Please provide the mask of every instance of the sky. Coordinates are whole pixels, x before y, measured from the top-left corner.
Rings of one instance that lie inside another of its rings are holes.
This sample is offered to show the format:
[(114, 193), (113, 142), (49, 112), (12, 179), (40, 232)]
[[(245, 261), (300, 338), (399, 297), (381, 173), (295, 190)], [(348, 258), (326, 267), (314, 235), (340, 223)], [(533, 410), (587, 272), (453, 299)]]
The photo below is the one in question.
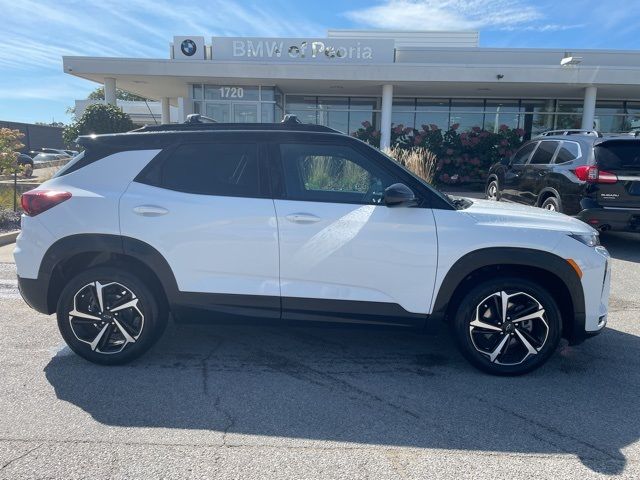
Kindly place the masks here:
[(88, 0), (0, 0), (2, 19), (0, 30), (0, 120), (31, 122), (72, 121), (72, 116), (66, 112), (76, 99), (85, 98), (98, 84), (62, 73), (62, 55), (156, 58), (168, 58), (168, 46), (174, 35), (311, 37), (323, 37), (330, 28), (418, 30), (469, 30), (480, 31), (480, 47), (578, 48), (640, 50), (640, 0), (338, 0), (197, 0), (128, 0), (124, 1), (102, 0), (95, 2)]

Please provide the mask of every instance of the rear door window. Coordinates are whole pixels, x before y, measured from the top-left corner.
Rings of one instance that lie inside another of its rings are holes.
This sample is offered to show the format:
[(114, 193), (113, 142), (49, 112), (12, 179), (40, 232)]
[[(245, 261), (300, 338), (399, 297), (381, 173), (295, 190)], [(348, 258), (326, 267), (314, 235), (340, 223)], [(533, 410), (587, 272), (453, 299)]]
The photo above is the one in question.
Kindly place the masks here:
[(626, 170), (640, 171), (640, 141), (615, 141), (607, 142), (595, 146), (594, 150), (597, 164), (600, 169), (609, 171)]
[(558, 164), (570, 162), (580, 157), (581, 155), (581, 149), (579, 144), (575, 142), (563, 141), (557, 154), (555, 161), (556, 164)]
[(179, 145), (164, 162), (161, 173), (160, 187), (187, 193), (224, 196), (262, 197), (258, 170), (257, 145), (253, 143), (193, 143)]
[(536, 150), (530, 161), (530, 165), (546, 165), (550, 163), (553, 158), (559, 143), (558, 141), (542, 141)]

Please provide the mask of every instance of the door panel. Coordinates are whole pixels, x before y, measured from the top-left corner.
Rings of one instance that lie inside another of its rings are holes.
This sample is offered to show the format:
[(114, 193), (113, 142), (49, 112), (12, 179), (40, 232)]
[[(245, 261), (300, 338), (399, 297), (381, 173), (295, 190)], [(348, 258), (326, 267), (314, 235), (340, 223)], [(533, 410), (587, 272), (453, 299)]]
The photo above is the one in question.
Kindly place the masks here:
[[(185, 292), (221, 293), (255, 295), (279, 295), (277, 229), (273, 201), (269, 199), (246, 198), (190, 194), (132, 182), (120, 201), (121, 235), (132, 237), (148, 243), (161, 253), (169, 264), (176, 278), (179, 290)], [(135, 210), (144, 207), (143, 212), (150, 208), (167, 210), (165, 214), (140, 214)]]
[[(281, 291), (283, 299), (283, 311), (287, 311), (287, 297), (397, 303), (410, 313), (427, 313), (431, 300), (437, 260), (437, 243), (432, 210), (422, 208), (390, 208), (379, 205), (359, 205), (281, 200), (275, 200), (280, 237), (281, 263)], [(319, 220), (312, 222), (295, 221), (290, 217), (295, 215), (311, 216)]]
[[(430, 305), (437, 262), (437, 238), (432, 210), (425, 208), (389, 208), (383, 204), (384, 189), (400, 181), (386, 165), (381, 164), (346, 144), (283, 144), (278, 147), (287, 198), (275, 200), (280, 242), (280, 270), (283, 318), (299, 318), (305, 299), (326, 300), (320, 309), (310, 302), (311, 314), (320, 311), (335, 318), (341, 310), (346, 318), (353, 319), (356, 312), (368, 309), (366, 302), (383, 302), (386, 308), (395, 305), (405, 313), (426, 314)], [(381, 307), (377, 321), (403, 323), (399, 318), (383, 317)]]

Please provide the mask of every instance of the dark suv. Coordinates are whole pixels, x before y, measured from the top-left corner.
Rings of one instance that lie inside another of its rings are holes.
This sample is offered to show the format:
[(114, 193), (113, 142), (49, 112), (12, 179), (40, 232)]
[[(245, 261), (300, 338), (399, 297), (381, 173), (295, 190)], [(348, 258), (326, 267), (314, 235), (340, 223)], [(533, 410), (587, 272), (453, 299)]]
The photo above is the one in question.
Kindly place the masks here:
[(486, 187), (487, 199), (512, 201), (572, 215), (601, 230), (640, 231), (640, 137), (636, 134), (603, 134), (595, 131), (575, 130), (550, 131), (527, 142), (510, 158), (493, 165), (489, 172)]

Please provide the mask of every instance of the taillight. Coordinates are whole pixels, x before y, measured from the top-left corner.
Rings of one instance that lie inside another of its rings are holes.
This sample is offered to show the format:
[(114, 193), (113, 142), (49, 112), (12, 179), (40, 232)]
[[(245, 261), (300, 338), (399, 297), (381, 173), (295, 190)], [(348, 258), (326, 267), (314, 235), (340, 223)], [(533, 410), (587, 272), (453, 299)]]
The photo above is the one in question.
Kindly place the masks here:
[(72, 197), (71, 192), (50, 190), (32, 190), (24, 193), (21, 197), (21, 206), (27, 216), (35, 216), (67, 200)]
[(590, 183), (615, 183), (619, 180), (616, 174), (610, 172), (599, 170), (597, 166), (578, 166), (574, 171), (575, 175), (581, 180)]

